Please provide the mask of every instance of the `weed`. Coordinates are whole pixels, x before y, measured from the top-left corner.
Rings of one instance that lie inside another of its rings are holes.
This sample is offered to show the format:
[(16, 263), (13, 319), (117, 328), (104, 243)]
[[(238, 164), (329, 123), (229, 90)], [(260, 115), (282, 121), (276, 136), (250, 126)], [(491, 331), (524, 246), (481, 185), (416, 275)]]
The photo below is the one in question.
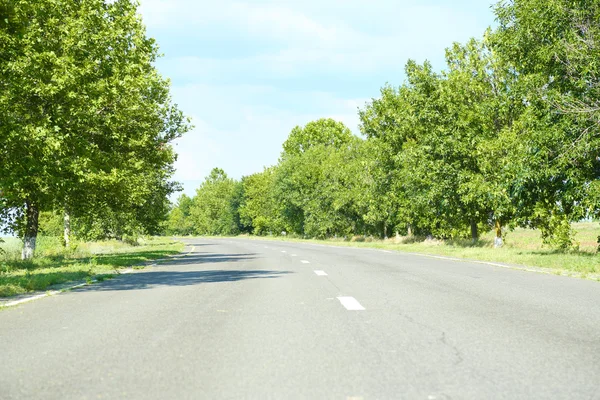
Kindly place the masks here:
[(96, 276), (95, 279), (98, 282), (102, 282), (106, 280), (113, 279), (114, 277), (114, 275), (110, 274), (102, 274)]

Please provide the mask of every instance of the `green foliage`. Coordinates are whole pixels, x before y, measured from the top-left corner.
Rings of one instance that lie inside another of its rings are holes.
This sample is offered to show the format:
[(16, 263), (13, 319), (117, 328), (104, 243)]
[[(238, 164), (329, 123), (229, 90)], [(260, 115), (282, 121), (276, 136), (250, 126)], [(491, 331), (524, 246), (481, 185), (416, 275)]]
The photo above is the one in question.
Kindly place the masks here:
[[(366, 227), (362, 219), (366, 212), (364, 195), (370, 179), (363, 173), (364, 167), (365, 153), (362, 148), (363, 142), (352, 135), (341, 123), (337, 123), (340, 132), (347, 132), (343, 140), (335, 141), (322, 140), (319, 144), (312, 140), (310, 146), (302, 144), (303, 152), (286, 152), (276, 170), (274, 188), (276, 203), (280, 205), (281, 215), (286, 231), (312, 237), (343, 236), (352, 234), (359, 231), (364, 232)], [(295, 129), (290, 135), (296, 144), (298, 131)], [(329, 134), (328, 127), (323, 127), (322, 136), (326, 138)], [(312, 138), (318, 135), (313, 131)]]
[(201, 235), (231, 235), (239, 233), (240, 229), (239, 224), (239, 215), (236, 206), (236, 196), (238, 183), (227, 177), (227, 175), (222, 169), (214, 168), (209, 175), (198, 189), (192, 205), (190, 209), (191, 217), (194, 227), (195, 233)]
[[(600, 32), (597, 22), (600, 17), (600, 5), (593, 1), (574, 2), (563, 0), (516, 0), (499, 4), (496, 8), (499, 26), (491, 37), (496, 52), (506, 65), (517, 73), (519, 78), (513, 90), (520, 95), (527, 106), (515, 125), (518, 143), (514, 140), (520, 175), (519, 184), (515, 186), (522, 225), (536, 225), (566, 230), (552, 221), (557, 212), (563, 214), (561, 218), (571, 221), (580, 219), (588, 215), (596, 215), (600, 204), (597, 200), (597, 182), (600, 175), (600, 140), (599, 129), (600, 82), (599, 78)], [(543, 214), (549, 220), (541, 222), (539, 209), (545, 209)]]
[(563, 251), (579, 250), (579, 243), (574, 240), (576, 233), (573, 229), (570, 222), (565, 214), (556, 207), (538, 205), (533, 216), (536, 225), (540, 230), (543, 243), (553, 248)]
[(276, 182), (275, 196), (282, 209), (286, 230), (298, 234), (305, 234), (312, 237), (323, 237), (350, 234), (353, 227), (360, 218), (353, 207), (353, 177), (346, 174), (346, 167), (352, 164), (352, 154), (349, 148), (334, 149), (324, 145), (316, 145), (302, 154), (287, 158), (278, 168)]
[(343, 123), (330, 119), (321, 119), (319, 120), (310, 122), (304, 127), (297, 126), (291, 132), (287, 140), (283, 145), (283, 150), (282, 157), (293, 156), (297, 156), (307, 151), (312, 147), (318, 145), (330, 146), (334, 148), (338, 148), (343, 145), (351, 141), (353, 136), (351, 132)]
[(261, 173), (257, 173), (249, 176), (243, 177), (241, 182), (242, 192), (242, 199), (239, 210), (240, 220), (241, 224), (245, 227), (250, 227), (251, 232), (257, 235), (265, 235), (272, 232), (278, 233), (286, 229), (283, 220), (280, 215), (280, 207), (274, 194), (274, 190), (276, 172), (275, 168), (267, 168)]
[(185, 226), (190, 219), (197, 234), (234, 234), (240, 232), (263, 234), (285, 232), (295, 236), (323, 238), (341, 236), (384, 237), (394, 233), (441, 239), (477, 244), (480, 236), (493, 232), (499, 245), (508, 228), (522, 227), (540, 229), (544, 243), (559, 251), (572, 251), (578, 247), (571, 224), (586, 218), (600, 216), (600, 27), (600, 4), (591, 0), (576, 2), (565, 0), (511, 0), (499, 2), (495, 8), (499, 26), (487, 30), (481, 39), (453, 45), (446, 50), (446, 69), (436, 72), (428, 61), (420, 65), (410, 60), (405, 67), (407, 81), (398, 88), (383, 86), (380, 95), (358, 112), (365, 141), (355, 137), (342, 123), (324, 118), (293, 129), (284, 144), (279, 164), (234, 183), (221, 171), (214, 171), (197, 193), (191, 216), (175, 207), (170, 214), (174, 225)]
[(194, 231), (194, 227), (191, 218), (191, 209), (193, 204), (193, 200), (185, 194), (182, 194), (175, 205), (171, 210), (167, 221), (166, 222), (166, 233), (172, 235), (179, 235), (184, 236), (191, 235)]
[(63, 237), (64, 228), (63, 215), (59, 214), (55, 212), (42, 212), (39, 219), (40, 231), (43, 235), (53, 237)]
[[(107, 2), (100, 0), (43, 0), (37, 1), (16, 0), (3, 3), (0, 18), (0, 149), (0, 187), (2, 191), (1, 220), (22, 237), (31, 238), (37, 236), (39, 211), (66, 212), (87, 222), (80, 226), (93, 226), (107, 236), (120, 234), (120, 230), (138, 229), (150, 233), (156, 232), (168, 209), (167, 196), (178, 188), (169, 181), (175, 156), (170, 142), (189, 129), (188, 123), (169, 98), (169, 85), (153, 67), (159, 52), (154, 40), (146, 37), (145, 29), (137, 12), (137, 2), (126, 0)], [(106, 226), (119, 226), (118, 230), (109, 230)], [(116, 221), (104, 221), (107, 215)]]

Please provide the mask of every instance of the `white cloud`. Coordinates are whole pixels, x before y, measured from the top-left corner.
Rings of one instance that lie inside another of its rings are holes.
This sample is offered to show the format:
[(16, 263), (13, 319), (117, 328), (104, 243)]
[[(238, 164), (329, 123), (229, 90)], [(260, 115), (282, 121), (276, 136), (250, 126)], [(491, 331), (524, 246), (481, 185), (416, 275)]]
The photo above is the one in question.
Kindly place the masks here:
[(479, 36), (492, 19), (489, 12), (487, 21), (481, 18), (487, 7), (479, 0), (460, 0), (443, 3), (438, 0), (257, 0), (250, 1), (141, 0), (141, 12), (150, 34), (156, 38), (167, 56), (158, 63), (159, 70), (174, 81), (173, 97), (185, 113), (194, 116), (195, 129), (178, 141), (177, 179), (186, 183), (186, 191), (189, 195), (213, 167), (220, 167), (236, 178), (252, 173), (277, 162), (283, 142), (292, 128), (318, 118), (330, 117), (343, 122), (356, 132), (358, 124), (357, 108), (364, 106), (367, 99), (378, 95), (377, 89), (388, 81), (399, 85), (408, 57), (420, 61), (429, 59), (442, 65), (444, 49), (454, 41), (464, 41), (473, 36)]
[[(442, 60), (445, 48), (451, 45), (452, 41), (464, 41), (483, 32), (486, 24), (465, 11), (457, 11), (445, 6), (422, 5), (411, 2), (377, 2), (383, 9), (360, 2), (326, 1), (322, 4), (338, 4), (341, 8), (337, 16), (309, 15), (312, 2), (280, 3), (261, 2), (241, 3), (226, 1), (210, 3), (181, 0), (145, 0), (143, 9), (150, 25), (175, 30), (184, 30), (189, 37), (197, 35), (206, 40), (208, 35), (218, 43), (220, 32), (235, 32), (234, 40), (268, 44), (267, 49), (240, 56), (216, 57), (194, 54), (163, 61), (175, 73), (192, 78), (197, 76), (221, 78), (229, 75), (286, 78), (335, 72), (343, 74), (365, 74), (377, 71), (401, 71), (408, 58)], [(363, 13), (376, 19), (355, 21)]]
[[(262, 168), (276, 163), (281, 150), (281, 146), (294, 126), (303, 125), (312, 120), (329, 117), (343, 122), (356, 132), (358, 124), (357, 107), (365, 102), (361, 99), (351, 100), (337, 98), (329, 93), (315, 92), (301, 92), (291, 93), (271, 87), (189, 85), (174, 88), (175, 96), (187, 98), (186, 103), (181, 105), (183, 109), (203, 110), (200, 117), (194, 118), (195, 129), (178, 140), (176, 148), (179, 154), (175, 179), (183, 181), (200, 181), (215, 167), (220, 167), (236, 178), (262, 170)], [(275, 104), (293, 101), (312, 104), (313, 109), (304, 113), (268, 104), (259, 98), (254, 105), (250, 101), (256, 94), (267, 95)], [(182, 93), (196, 93), (193, 97)]]

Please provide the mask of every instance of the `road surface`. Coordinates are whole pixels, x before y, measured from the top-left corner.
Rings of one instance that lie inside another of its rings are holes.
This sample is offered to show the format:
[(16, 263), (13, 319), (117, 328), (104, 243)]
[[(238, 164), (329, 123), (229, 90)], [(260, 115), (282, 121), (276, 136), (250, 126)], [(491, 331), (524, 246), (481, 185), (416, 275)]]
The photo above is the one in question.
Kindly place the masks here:
[(342, 248), (259, 240), (186, 238), (187, 254), (141, 272), (0, 311), (0, 399), (370, 399), (600, 399), (600, 283), (465, 262), (450, 261), (371, 249)]

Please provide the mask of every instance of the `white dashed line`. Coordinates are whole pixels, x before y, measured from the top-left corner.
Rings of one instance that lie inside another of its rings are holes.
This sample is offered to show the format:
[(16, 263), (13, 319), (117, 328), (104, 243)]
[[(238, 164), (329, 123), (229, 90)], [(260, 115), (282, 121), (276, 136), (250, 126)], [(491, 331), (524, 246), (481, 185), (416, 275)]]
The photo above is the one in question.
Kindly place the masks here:
[(382, 252), (390, 254), (393, 253), (391, 251), (383, 250), (382, 251)]
[(281, 251), (281, 253), (286, 253), (286, 251)]
[(291, 254), (292, 257), (296, 257), (298, 255), (294, 254)]
[(319, 276), (328, 276), (328, 275), (325, 271), (319, 270), (315, 270), (314, 273)]
[(355, 298), (351, 297), (337, 297), (337, 298), (346, 309), (352, 311), (358, 311), (365, 310), (365, 309)]
[(301, 263), (306, 264), (310, 264), (310, 262), (306, 260), (301, 260)]

